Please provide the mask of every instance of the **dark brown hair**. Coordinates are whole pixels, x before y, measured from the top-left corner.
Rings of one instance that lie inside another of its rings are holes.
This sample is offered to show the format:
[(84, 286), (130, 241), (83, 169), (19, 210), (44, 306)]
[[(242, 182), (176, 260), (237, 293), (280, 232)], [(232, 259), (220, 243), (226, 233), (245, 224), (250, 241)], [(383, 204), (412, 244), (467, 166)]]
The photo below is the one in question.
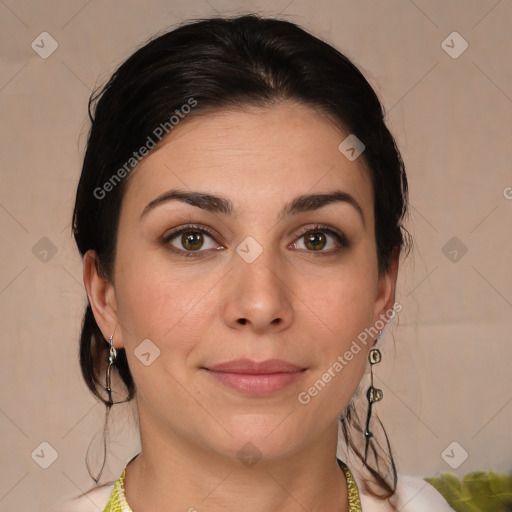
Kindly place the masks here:
[[(91, 126), (76, 198), (73, 220), (73, 233), (81, 256), (91, 249), (97, 252), (98, 270), (109, 279), (113, 277), (118, 222), (124, 191), (130, 176), (126, 164), (140, 147), (144, 146), (159, 126), (168, 126), (171, 118), (194, 98), (195, 106), (186, 117), (203, 115), (210, 110), (249, 106), (268, 106), (282, 100), (292, 100), (313, 108), (365, 144), (363, 156), (371, 177), (374, 195), (375, 231), (379, 272), (387, 272), (394, 250), (410, 246), (402, 222), (407, 209), (407, 180), (402, 159), (393, 137), (385, 125), (383, 108), (371, 86), (353, 63), (335, 48), (288, 21), (246, 15), (232, 18), (220, 17), (190, 21), (150, 41), (133, 54), (118, 68), (105, 86), (91, 96), (89, 103)], [(89, 303), (85, 312), (80, 341), (80, 363), (85, 382), (95, 396), (108, 405), (104, 392), (104, 378), (109, 347), (97, 325)], [(340, 419), (346, 443), (353, 448), (384, 491), (383, 496), (391, 496), (396, 488), (396, 472), (391, 452), (387, 457), (387, 469), (382, 472), (376, 452), (377, 467), (371, 467), (351, 439), (348, 426), (356, 421), (351, 405)], [(134, 398), (135, 388), (124, 350), (118, 350), (116, 368), (127, 389), (126, 401)], [(112, 182), (115, 173), (123, 178)], [(108, 194), (104, 185), (110, 180)]]

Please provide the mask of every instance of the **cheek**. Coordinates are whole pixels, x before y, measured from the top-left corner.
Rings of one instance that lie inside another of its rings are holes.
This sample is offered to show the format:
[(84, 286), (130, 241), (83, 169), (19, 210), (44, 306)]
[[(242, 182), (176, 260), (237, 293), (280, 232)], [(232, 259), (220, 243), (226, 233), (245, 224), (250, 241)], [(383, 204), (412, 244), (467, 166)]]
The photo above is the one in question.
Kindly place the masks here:
[(207, 290), (205, 283), (201, 283), (199, 279), (192, 280), (184, 278), (179, 272), (171, 273), (148, 262), (133, 268), (128, 265), (120, 271), (117, 289), (118, 301), (118, 315), (123, 323), (123, 327), (127, 334), (126, 344), (132, 345), (146, 338), (153, 339), (158, 343), (173, 336), (174, 332), (179, 331), (181, 325), (198, 308), (197, 303), (199, 299), (206, 294)]
[(340, 342), (354, 336), (369, 326), (372, 321), (377, 279), (377, 272), (373, 268), (372, 264), (365, 264), (363, 255), (361, 258), (353, 257), (347, 264), (336, 269), (331, 273), (317, 279), (310, 279), (304, 286), (302, 294), (306, 301), (325, 323), (327, 328), (333, 333), (341, 335)]
[[(179, 383), (189, 382), (189, 355), (198, 345), (201, 338), (200, 334), (208, 331), (202, 326), (212, 322), (200, 313), (201, 303), (197, 304), (200, 297), (208, 293), (176, 272), (171, 277), (153, 264), (138, 265), (137, 269), (126, 266), (119, 272), (118, 289), (118, 314), (123, 331), (123, 339), (129, 367), (137, 387), (138, 394), (160, 411), (168, 410), (170, 403), (176, 402), (176, 406), (183, 414), (187, 409), (191, 415), (195, 408), (186, 395), (182, 396), (183, 390)], [(141, 355), (150, 352), (148, 366)]]
[[(374, 341), (373, 336), (365, 331), (372, 326), (375, 284), (377, 280), (377, 273), (370, 258), (361, 255), (361, 258), (356, 258), (326, 279), (318, 280), (323, 286), (315, 288), (305, 281), (301, 294), (306, 297), (305, 304), (316, 314), (306, 320), (304, 327), (315, 341), (310, 351), (310, 356), (317, 362), (303, 391), (302, 399), (299, 403), (310, 403), (310, 414), (315, 415), (314, 411), (322, 410), (334, 415), (341, 413), (355, 392), (367, 367), (368, 352)], [(314, 294), (306, 292), (312, 289), (316, 290)]]

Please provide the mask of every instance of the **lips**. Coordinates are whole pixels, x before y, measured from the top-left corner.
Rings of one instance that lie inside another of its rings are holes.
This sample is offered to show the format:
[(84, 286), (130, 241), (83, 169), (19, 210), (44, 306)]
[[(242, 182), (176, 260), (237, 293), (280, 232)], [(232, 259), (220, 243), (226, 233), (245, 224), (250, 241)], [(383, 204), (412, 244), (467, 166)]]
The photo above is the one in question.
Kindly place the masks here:
[(277, 359), (271, 359), (260, 362), (256, 362), (249, 359), (239, 359), (219, 364), (208, 368), (209, 370), (213, 371), (234, 373), (255, 374), (262, 374), (285, 373), (301, 371), (305, 369), (283, 360)]
[(254, 361), (247, 359), (238, 359), (215, 365), (204, 369), (215, 379), (225, 385), (245, 394), (260, 395), (264, 395), (274, 393), (285, 388), (302, 377), (302, 376), (307, 369), (286, 361), (278, 359), (271, 359), (259, 362)]

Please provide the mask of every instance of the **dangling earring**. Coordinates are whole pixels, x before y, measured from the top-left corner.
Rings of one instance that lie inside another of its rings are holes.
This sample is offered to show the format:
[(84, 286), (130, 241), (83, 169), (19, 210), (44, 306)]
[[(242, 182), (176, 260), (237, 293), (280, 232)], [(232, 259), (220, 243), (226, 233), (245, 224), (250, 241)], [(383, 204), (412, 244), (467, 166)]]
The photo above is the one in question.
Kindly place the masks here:
[[(373, 403), (380, 401), (383, 397), (383, 390), (374, 387), (373, 378), (373, 365), (381, 361), (381, 354), (380, 349), (374, 348), (370, 350), (368, 357), (370, 364), (371, 378), (371, 382), (367, 392), (368, 409), (365, 432), (364, 434), (366, 439), (365, 454), (365, 460), (366, 462), (370, 438), (374, 437), (373, 434), (369, 429)], [(378, 337), (375, 344), (380, 340), (383, 331), (379, 331)]]
[(106, 389), (108, 397), (107, 407), (110, 408), (113, 404), (112, 398), (111, 379), (111, 373), (110, 375), (112, 365), (115, 364), (117, 353), (115, 348), (113, 344), (113, 333), (109, 340), (110, 348), (109, 353), (108, 364), (106, 372)]

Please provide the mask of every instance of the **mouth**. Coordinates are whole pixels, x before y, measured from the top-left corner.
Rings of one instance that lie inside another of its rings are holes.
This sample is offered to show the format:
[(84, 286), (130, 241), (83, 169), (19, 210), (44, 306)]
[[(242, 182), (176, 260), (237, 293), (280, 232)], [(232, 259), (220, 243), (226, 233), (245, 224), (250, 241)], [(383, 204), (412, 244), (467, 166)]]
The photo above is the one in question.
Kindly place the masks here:
[(207, 371), (207, 373), (222, 384), (243, 393), (253, 395), (266, 395), (275, 393), (285, 388), (298, 380), (303, 376), (307, 369), (283, 360), (274, 359), (258, 362), (247, 359), (239, 359), (208, 367), (201, 368)]

